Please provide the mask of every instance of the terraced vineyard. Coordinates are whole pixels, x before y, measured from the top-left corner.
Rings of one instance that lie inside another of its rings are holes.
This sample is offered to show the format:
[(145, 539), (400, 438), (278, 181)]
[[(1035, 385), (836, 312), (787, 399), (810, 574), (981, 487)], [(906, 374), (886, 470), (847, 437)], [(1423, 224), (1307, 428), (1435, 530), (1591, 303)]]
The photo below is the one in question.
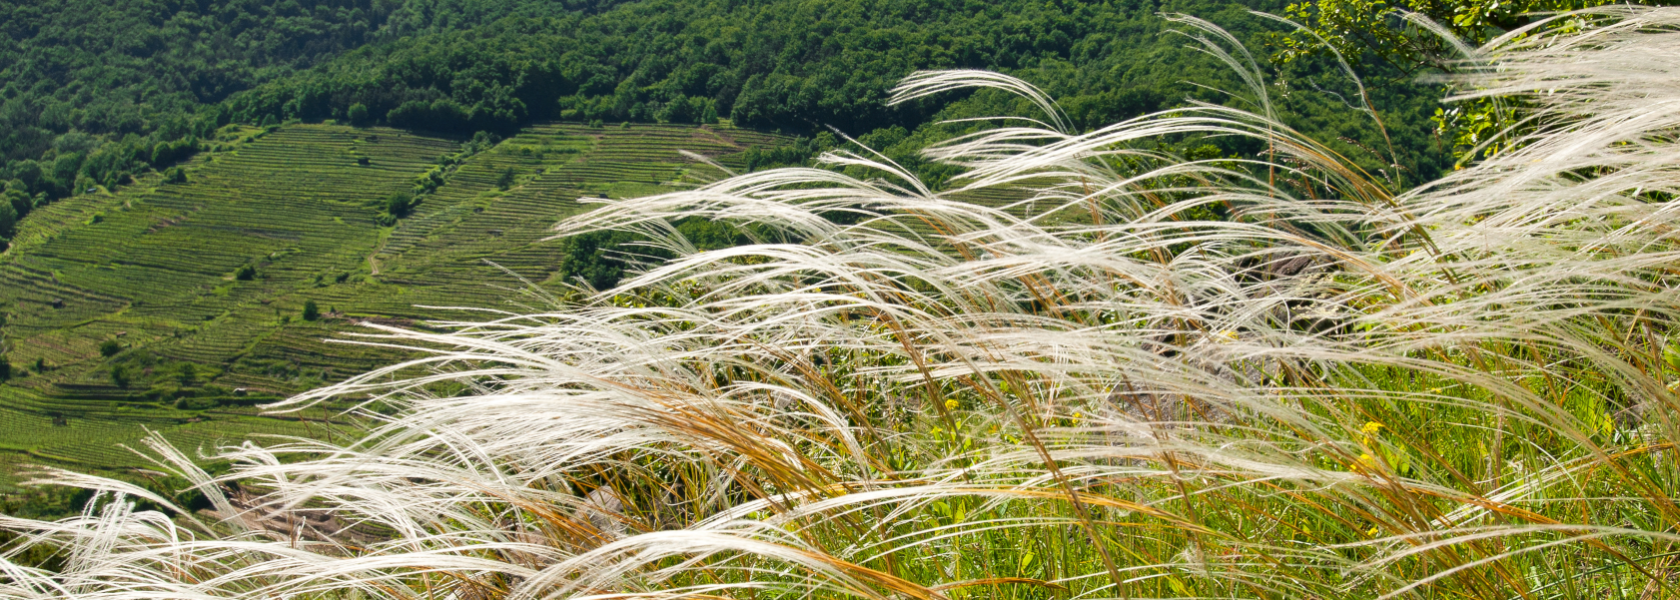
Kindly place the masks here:
[[(155, 175), (112, 193), (87, 194), (40, 209), (24, 221), (13, 247), (0, 257), (0, 312), (6, 315), (3, 350), (27, 374), (0, 385), (0, 490), (12, 484), (16, 465), (28, 462), (63, 465), (86, 470), (137, 466), (138, 458), (116, 445), (134, 443), (152, 429), (188, 449), (263, 434), (317, 436), (332, 434), (337, 413), (330, 407), (275, 419), (252, 406), (398, 359), (388, 351), (328, 342), (365, 320), (411, 321), (452, 316), (426, 306), (508, 308), (506, 289), (535, 284), (553, 287), (560, 258), (546, 238), (550, 225), (580, 209), (579, 198), (641, 194), (691, 184), (696, 163), (678, 153), (686, 149), (739, 168), (748, 146), (784, 143), (778, 136), (720, 126), (589, 127), (573, 124), (543, 124), (468, 156), (464, 141), (390, 129), (294, 124), (268, 130), (232, 127), (184, 166), (187, 182), (167, 184)], [(392, 228), (377, 225), (381, 199), (414, 189), (417, 178), (446, 162), (444, 183)], [(319, 320), (302, 320), (303, 306), (313, 300), (324, 314)]]

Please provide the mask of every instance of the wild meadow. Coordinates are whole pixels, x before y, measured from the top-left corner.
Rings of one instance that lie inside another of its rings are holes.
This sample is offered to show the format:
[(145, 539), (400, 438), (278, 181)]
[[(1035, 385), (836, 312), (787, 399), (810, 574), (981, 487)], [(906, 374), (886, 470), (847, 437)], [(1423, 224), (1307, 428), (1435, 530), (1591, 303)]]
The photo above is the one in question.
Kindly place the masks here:
[[(1676, 446), (1680, 342), (1675, 338), (1680, 109), (1680, 10), (1615, 7), (1555, 17), (1465, 51), (1454, 99), (1505, 103), (1526, 115), (1478, 159), (1438, 180), (1405, 187), (1282, 125), (1257, 61), (1220, 29), (1186, 16), (1176, 20), (1190, 40), (1243, 76), (1245, 109), (1200, 104), (1076, 133), (1053, 100), (1022, 80), (980, 71), (919, 72), (898, 85), (894, 103), (977, 86), (1013, 92), (1038, 109), (924, 149), (962, 174), (938, 192), (867, 147), (827, 154), (824, 167), (728, 173), (692, 190), (612, 202), (559, 224), (556, 237), (608, 230), (637, 232), (667, 260), (604, 290), (527, 314), (498, 313), (421, 328), (378, 327), (347, 342), (400, 347), (424, 354), (270, 406), (276, 412), (356, 399), (368, 433), (352, 443), (278, 439), (216, 450), (234, 468), (214, 478), (158, 437), (141, 449), (214, 507), (198, 512), (128, 483), (49, 471), (41, 479), (102, 490), (83, 516), (52, 522), (0, 517), (9, 534), (0, 595), (19, 598), (505, 598), (763, 600), (811, 597), (924, 600), (1110, 598), (1666, 598), (1680, 596)], [(1251, 158), (1183, 159), (1156, 141), (1243, 137), (1264, 150)], [(702, 252), (670, 222), (694, 216), (733, 224), (754, 243)], [(958, 199), (988, 194), (1013, 200), (997, 206)]]

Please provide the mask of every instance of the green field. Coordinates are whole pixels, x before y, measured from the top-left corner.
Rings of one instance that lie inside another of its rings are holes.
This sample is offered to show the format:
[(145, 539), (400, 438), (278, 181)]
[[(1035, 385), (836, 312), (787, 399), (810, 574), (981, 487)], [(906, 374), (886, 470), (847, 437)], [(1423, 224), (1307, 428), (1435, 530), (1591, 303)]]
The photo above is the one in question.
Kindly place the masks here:
[[(602, 127), (554, 123), (534, 126), (487, 149), (469, 152), (469, 140), (419, 135), (397, 129), (291, 124), (268, 130), (230, 127), (183, 165), (188, 181), (168, 184), (156, 173), (113, 194), (102, 190), (51, 204), (23, 221), (14, 246), (0, 257), (0, 299), (6, 355), (27, 374), (0, 385), (0, 488), (13, 485), (15, 465), (34, 462), (94, 470), (140, 465), (140, 459), (119, 447), (155, 430), (188, 449), (242, 439), (253, 434), (325, 436), (339, 419), (330, 407), (274, 419), (253, 405), (331, 382), (399, 358), (395, 354), (327, 341), (365, 321), (405, 324), (452, 315), (422, 306), (509, 308), (504, 290), (532, 285), (554, 289), (561, 258), (547, 237), (553, 223), (584, 208), (579, 198), (620, 197), (692, 186), (710, 169), (678, 154), (686, 149), (739, 168), (746, 148), (784, 143), (782, 137), (724, 126), (645, 125)], [(393, 228), (377, 225), (378, 202), (390, 194), (414, 190), (416, 179), (436, 168), (445, 181)], [(325, 315), (314, 322), (301, 319), (304, 304), (313, 299)], [(235, 276), (247, 264), (256, 270), (247, 281)], [(113, 368), (129, 375), (120, 383)]]

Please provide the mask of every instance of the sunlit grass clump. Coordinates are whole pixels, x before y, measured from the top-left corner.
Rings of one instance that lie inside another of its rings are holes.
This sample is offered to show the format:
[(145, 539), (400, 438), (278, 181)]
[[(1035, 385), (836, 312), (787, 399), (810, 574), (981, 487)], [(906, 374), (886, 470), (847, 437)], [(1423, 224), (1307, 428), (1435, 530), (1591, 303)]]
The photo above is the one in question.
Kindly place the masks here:
[[(214, 480), (162, 443), (150, 450), (215, 506), (195, 513), (130, 509), (136, 497), (164, 507), (171, 500), (87, 477), (55, 477), (115, 494), (82, 517), (59, 522), (3, 521), (16, 535), (0, 595), (36, 598), (919, 598), (1659, 598), (1679, 595), (1675, 451), (1680, 299), (1674, 288), (1680, 143), (1680, 10), (1613, 9), (1576, 17), (1586, 26), (1501, 39), (1471, 55), (1457, 90), (1519, 100), (1531, 115), (1501, 152), (1438, 181), (1401, 192), (1270, 116), (1256, 65), (1226, 36), (1191, 19), (1200, 43), (1251, 80), (1254, 112), (1199, 105), (1078, 134), (1067, 130), (1053, 102), (1023, 82), (987, 72), (919, 73), (902, 83), (897, 101), (978, 85), (1021, 93), (1045, 113), (944, 142), (926, 155), (966, 170), (950, 189), (933, 192), (896, 165), (863, 152), (825, 156), (832, 169), (783, 169), (732, 176), (692, 191), (612, 203), (560, 226), (560, 235), (616, 228), (638, 232), (677, 257), (580, 303), (422, 331), (385, 330), (359, 341), (422, 349), (427, 357), (289, 400), (279, 411), (334, 398), (368, 398), (369, 435), (347, 446), (305, 441), (222, 449), (235, 470)], [(1268, 150), (1255, 160), (1188, 161), (1151, 151), (1157, 140), (1216, 135), (1253, 138)], [(699, 253), (668, 223), (694, 216), (730, 222), (756, 238), (754, 245)], [(1021, 201), (991, 208), (952, 199), (989, 190)]]

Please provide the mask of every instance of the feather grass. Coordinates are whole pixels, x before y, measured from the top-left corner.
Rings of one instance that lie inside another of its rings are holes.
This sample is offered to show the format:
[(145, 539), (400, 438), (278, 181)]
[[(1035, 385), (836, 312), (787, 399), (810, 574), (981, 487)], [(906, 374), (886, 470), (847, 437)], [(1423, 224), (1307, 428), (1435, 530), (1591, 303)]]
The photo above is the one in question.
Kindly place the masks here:
[[(143, 492), (64, 473), (56, 479), (118, 494), (63, 522), (0, 521), (16, 538), (0, 558), (0, 596), (24, 598), (787, 598), (1409, 597), (1518, 598), (1655, 597), (1674, 595), (1676, 355), (1675, 143), (1680, 10), (1618, 7), (1573, 14), (1591, 27), (1529, 30), (1477, 50), (1457, 84), (1464, 97), (1521, 97), (1536, 111), (1519, 143), (1442, 180), (1401, 192), (1275, 119), (1257, 65), (1214, 26), (1185, 17), (1191, 40), (1241, 73), (1258, 113), (1200, 104), (1075, 135), (1048, 96), (1017, 78), (967, 71), (913, 74), (893, 94), (897, 102), (973, 86), (1021, 94), (1045, 113), (935, 144), (926, 157), (965, 169), (948, 190), (934, 191), (882, 156), (830, 153), (827, 168), (742, 173), (681, 193), (618, 201), (561, 224), (556, 235), (611, 229), (635, 231), (678, 258), (552, 312), (438, 325), (442, 333), (377, 326), (348, 342), (413, 349), (424, 355), (270, 407), (283, 412), (331, 398), (364, 398), (398, 408), (394, 415), (362, 410), (369, 432), (351, 444), (295, 440), (222, 449), (235, 470), (214, 480), (157, 439), (147, 452), (213, 498), (219, 522), (190, 523), (128, 506)], [(1232, 135), (1261, 141), (1268, 152), (1253, 160), (1187, 161), (1146, 148), (1153, 139)], [(731, 221), (758, 236), (750, 246), (700, 253), (667, 223), (686, 216)], [(1000, 208), (962, 202), (965, 193), (1002, 190), (1026, 199)], [(57, 551), (56, 570), (25, 564), (26, 550)], [(1196, 208), (1219, 208), (1228, 219), (1196, 219)]]

